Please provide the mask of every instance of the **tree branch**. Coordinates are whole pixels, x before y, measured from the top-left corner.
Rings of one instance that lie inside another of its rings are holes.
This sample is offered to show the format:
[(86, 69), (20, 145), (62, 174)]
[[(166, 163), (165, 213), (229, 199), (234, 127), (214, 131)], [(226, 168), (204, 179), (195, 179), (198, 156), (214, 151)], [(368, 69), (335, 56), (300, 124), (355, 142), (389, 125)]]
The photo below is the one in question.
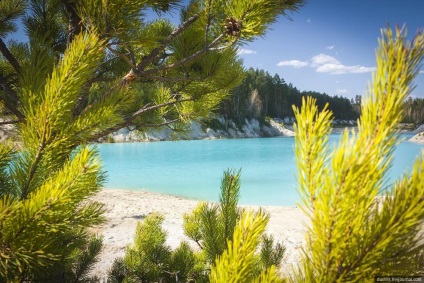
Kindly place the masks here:
[(6, 45), (0, 37), (0, 51), (7, 60), (18, 74), (21, 74), (21, 67), (19, 63), (15, 57), (10, 51)]
[(207, 3), (206, 12), (207, 10), (207, 23), (205, 27), (205, 35), (204, 40), (205, 44), (205, 48), (207, 48), (209, 32), (211, 23), (211, 15), (210, 11), (211, 7), (211, 0), (208, 0)]
[[(147, 66), (153, 62), (153, 61), (166, 47), (172, 41), (189, 26), (199, 18), (199, 15), (196, 14), (184, 22), (175, 30), (156, 48), (148, 55), (144, 57), (140, 63), (137, 66), (136, 70), (131, 69), (129, 72), (107, 91), (105, 92), (104, 97), (111, 95), (115, 90), (121, 87), (124, 87), (139, 77), (145, 77), (149, 78), (149, 76), (165, 70), (171, 69), (185, 64), (199, 57), (205, 53), (209, 51), (209, 48), (213, 47), (218, 41), (222, 39), (223, 35), (222, 34), (216, 38), (208, 45), (204, 48), (189, 56), (176, 63), (167, 65), (159, 68), (151, 69), (144, 71)], [(68, 0), (61, 0), (64, 1), (70, 1)]]
[(0, 73), (0, 89), (2, 88), (4, 91), (4, 95), (0, 95), (0, 100), (4, 101), (4, 106), (11, 112), (20, 120), (24, 120), (26, 118), (25, 117), (18, 109), (19, 100), (17, 95), (15, 91), (10, 87), (6, 79)]
[(211, 50), (212, 47), (223, 38), (223, 34), (221, 34), (213, 41), (207, 46), (206, 47), (201, 49), (189, 56), (179, 61), (172, 64), (166, 65), (158, 68), (152, 69), (147, 70), (139, 73), (138, 75), (144, 77), (149, 77), (149, 75), (158, 73), (159, 72), (167, 70), (181, 66), (186, 64), (193, 60), (197, 59), (197, 58)]
[[(181, 102), (192, 101), (195, 99), (193, 98), (186, 98), (188, 99), (184, 99), (169, 101), (161, 104), (153, 105), (150, 103), (147, 104), (143, 107), (130, 116), (126, 117), (124, 122), (116, 125), (98, 133), (94, 134), (90, 139), (93, 140), (98, 139), (102, 137), (112, 133), (122, 128), (130, 126), (133, 121), (138, 117), (143, 114), (149, 111), (152, 111), (159, 108), (176, 104)], [(144, 124), (144, 126), (148, 125), (150, 124)], [(180, 119), (175, 119), (176, 121)]]
[(0, 121), (0, 125), (3, 125), (16, 124), (22, 121), (20, 120), (13, 120), (9, 121)]
[(149, 76), (149, 79), (157, 81), (168, 82), (179, 82), (193, 80), (189, 77), (171, 77), (153, 76)]
[(68, 39), (68, 44), (69, 44), (74, 40), (75, 36), (82, 32), (83, 30), (83, 25), (82, 25), (80, 16), (78, 15), (76, 5), (74, 0), (61, 0), (61, 1), (64, 5), (67, 13), (69, 17), (69, 21), (68, 32), (69, 30)]
[(44, 155), (44, 150), (46, 147), (46, 143), (43, 136), (43, 138), (40, 144), (39, 149), (35, 158), (35, 159), (30, 168), (28, 177), (27, 181), (25, 185), (22, 189), (22, 193), (20, 199), (22, 200), (26, 199), (29, 193), (30, 186), (37, 171), (39, 163), (41, 162), (42, 158)]
[(116, 55), (123, 60), (130, 66), (132, 70), (135, 70), (136, 68), (135, 64), (133, 64), (133, 62), (124, 54), (112, 48), (108, 47), (106, 48), (111, 52)]
[(159, 127), (169, 125), (178, 121), (180, 119), (175, 119), (167, 121), (166, 121), (162, 123), (156, 123), (152, 124), (148, 123), (144, 123), (140, 124), (140, 126), (151, 127)]
[[(212, 42), (193, 54), (175, 63), (144, 71), (145, 68), (153, 62), (153, 61), (166, 47), (170, 43), (189, 26), (200, 17), (196, 14), (184, 22), (175, 30), (156, 48), (148, 55), (143, 58), (141, 62), (137, 65), (136, 70), (132, 69), (106, 92), (104, 93), (103, 97), (106, 97), (110, 95), (117, 89), (126, 86), (138, 78), (144, 77), (148, 79), (152, 77), (156, 73), (178, 67), (188, 63), (198, 58), (209, 51), (225, 36), (222, 34), (215, 38)], [(99, 138), (129, 125), (137, 117), (146, 112), (162, 107), (180, 102), (194, 100), (192, 99), (185, 100), (171, 101), (162, 104), (151, 106), (148, 104), (134, 113), (130, 117), (125, 118), (125, 122), (110, 128), (93, 136), (93, 140)], [(159, 77), (155, 76), (156, 80)], [(92, 102), (96, 104), (96, 101)], [(161, 80), (165, 81), (166, 79)]]
[(129, 57), (130, 55), (130, 60), (132, 64), (132, 65), (136, 65), (136, 58), (133, 50), (129, 48), (128, 47)]
[(92, 78), (89, 80), (83, 85), (81, 93), (77, 100), (77, 101), (73, 110), (73, 116), (76, 117), (80, 115), (88, 102), (89, 90), (93, 83), (98, 82), (106, 82), (111, 80), (107, 79), (101, 78), (102, 72), (100, 72), (96, 77)]
[(195, 99), (191, 98), (186, 98), (188, 99), (182, 99), (171, 101), (155, 105), (147, 104), (142, 108), (137, 111), (128, 118), (131, 118), (132, 120), (144, 113), (148, 111), (150, 111), (163, 107), (176, 104), (182, 102), (192, 101)]
[(144, 57), (137, 67), (137, 72), (140, 72), (144, 70), (147, 66), (151, 64), (156, 57), (165, 49), (167, 45), (171, 42), (189, 26), (199, 18), (199, 17), (198, 13), (184, 22), (175, 30), (157, 47), (148, 55)]

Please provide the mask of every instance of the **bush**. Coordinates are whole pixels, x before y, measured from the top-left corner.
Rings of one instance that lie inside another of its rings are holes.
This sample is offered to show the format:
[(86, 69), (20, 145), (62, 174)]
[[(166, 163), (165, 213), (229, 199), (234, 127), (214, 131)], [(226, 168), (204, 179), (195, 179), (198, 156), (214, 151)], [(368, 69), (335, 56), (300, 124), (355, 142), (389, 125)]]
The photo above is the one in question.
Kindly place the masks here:
[(139, 282), (209, 282), (208, 278), (210, 268), (216, 264), (216, 260), (222, 256), (230, 246), (231, 241), (234, 241), (235, 231), (239, 226), (249, 230), (251, 227), (244, 227), (245, 223), (241, 223), (243, 215), (249, 215), (249, 219), (261, 223), (256, 235), (257, 239), (244, 252), (251, 253), (252, 257), (248, 266), (253, 270), (246, 278), (250, 281), (258, 277), (264, 272), (280, 266), (285, 250), (281, 244), (275, 244), (273, 238), (262, 234), (270, 216), (261, 210), (255, 213), (249, 213), (238, 207), (240, 183), (240, 172), (226, 171), (222, 180), (220, 204), (202, 203), (191, 213), (184, 216), (184, 230), (187, 236), (197, 244), (201, 251), (195, 252), (186, 242), (182, 242), (177, 249), (172, 250), (166, 244), (166, 233), (162, 228), (163, 216), (156, 214), (149, 215), (143, 222), (138, 224), (134, 241), (134, 245), (127, 247), (126, 254), (123, 259), (117, 259), (109, 273), (109, 281), (114, 282), (121, 282), (135, 280)]

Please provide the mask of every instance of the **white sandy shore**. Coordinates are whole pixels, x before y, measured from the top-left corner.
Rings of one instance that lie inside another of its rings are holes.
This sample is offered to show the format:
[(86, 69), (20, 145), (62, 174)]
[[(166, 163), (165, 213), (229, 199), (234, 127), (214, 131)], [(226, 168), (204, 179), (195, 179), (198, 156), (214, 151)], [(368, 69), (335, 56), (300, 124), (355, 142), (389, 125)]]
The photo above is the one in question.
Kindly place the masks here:
[[(107, 211), (105, 215), (107, 222), (96, 228), (95, 231), (104, 237), (104, 246), (100, 257), (100, 261), (94, 267), (93, 273), (102, 278), (105, 277), (115, 258), (124, 256), (125, 248), (128, 244), (133, 243), (133, 238), (137, 222), (142, 220), (148, 214), (154, 212), (158, 212), (164, 215), (165, 219), (162, 227), (168, 232), (168, 244), (173, 248), (177, 247), (182, 240), (190, 240), (184, 235), (182, 226), (183, 222), (183, 215), (191, 211), (198, 203), (198, 201), (187, 199), (180, 197), (166, 195), (142, 191), (108, 190), (103, 190), (92, 199), (101, 202), (105, 204)], [(278, 242), (283, 242), (287, 249), (286, 255), (283, 262), (283, 271), (291, 270), (291, 264), (299, 262), (299, 249), (304, 241), (304, 234), (306, 230), (307, 218), (299, 207), (288, 207), (268, 206), (263, 208), (270, 213), (271, 217), (267, 232), (273, 235)], [(258, 207), (249, 206), (249, 208), (257, 209)]]
[(424, 143), (424, 132), (420, 132), (422, 133), (417, 134), (410, 139), (409, 140), (409, 141), (417, 143)]

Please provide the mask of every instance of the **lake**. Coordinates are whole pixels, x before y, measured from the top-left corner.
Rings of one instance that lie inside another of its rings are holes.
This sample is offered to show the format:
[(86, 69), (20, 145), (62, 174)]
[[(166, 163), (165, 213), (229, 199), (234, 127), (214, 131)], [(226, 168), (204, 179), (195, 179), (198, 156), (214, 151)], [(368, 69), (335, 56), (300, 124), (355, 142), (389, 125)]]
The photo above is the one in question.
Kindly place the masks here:
[[(218, 200), (222, 175), (225, 169), (242, 169), (241, 180), (241, 193), (240, 204), (269, 205), (295, 205), (300, 199), (295, 187), (294, 138), (290, 137), (271, 138), (206, 140), (151, 142), (108, 144), (97, 145), (109, 178), (104, 188), (111, 189), (144, 190), (202, 200)], [(404, 141), (396, 148), (394, 163), (389, 173), (389, 181), (393, 181), (411, 168), (416, 156), (424, 149), (424, 145)], [(336, 143), (340, 135), (331, 135), (330, 142)], [(406, 138), (412, 135), (402, 135)]]

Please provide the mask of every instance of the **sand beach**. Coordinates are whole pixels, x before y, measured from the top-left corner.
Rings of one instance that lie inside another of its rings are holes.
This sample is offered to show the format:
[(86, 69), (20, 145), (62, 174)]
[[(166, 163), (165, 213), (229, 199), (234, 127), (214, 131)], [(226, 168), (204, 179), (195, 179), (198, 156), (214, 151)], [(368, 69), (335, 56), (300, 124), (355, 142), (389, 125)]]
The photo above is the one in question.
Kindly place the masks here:
[[(171, 248), (176, 248), (182, 240), (191, 241), (183, 234), (183, 215), (190, 212), (198, 203), (198, 201), (175, 196), (166, 195), (143, 191), (111, 190), (103, 190), (91, 199), (105, 204), (106, 211), (105, 215), (106, 219), (105, 223), (95, 228), (93, 231), (103, 236), (103, 249), (100, 256), (100, 260), (95, 266), (92, 273), (104, 279), (115, 258), (124, 256), (126, 245), (133, 243), (133, 239), (137, 222), (142, 220), (151, 213), (156, 212), (163, 214), (165, 218), (163, 227), (168, 233), (167, 243)], [(272, 234), (276, 240), (283, 243), (287, 247), (286, 255), (283, 261), (282, 271), (287, 272), (291, 270), (291, 265), (296, 264), (299, 260), (299, 256), (300, 248), (304, 242), (304, 237), (306, 230), (308, 220), (301, 209), (294, 206), (290, 207), (276, 206), (262, 206), (271, 216), (266, 233)], [(248, 206), (248, 208), (254, 209), (258, 209), (260, 206)]]

